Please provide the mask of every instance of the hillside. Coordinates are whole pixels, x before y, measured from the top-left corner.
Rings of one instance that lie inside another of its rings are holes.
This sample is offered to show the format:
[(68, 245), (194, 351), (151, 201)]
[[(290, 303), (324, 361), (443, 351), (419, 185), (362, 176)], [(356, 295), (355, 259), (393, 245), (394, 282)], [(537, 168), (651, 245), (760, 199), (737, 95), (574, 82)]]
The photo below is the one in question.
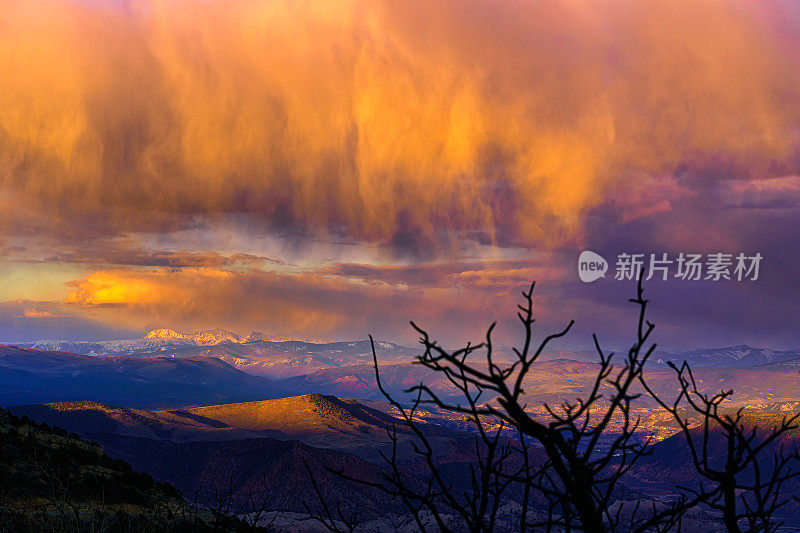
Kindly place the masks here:
[[(137, 431), (156, 422), (161, 423), (164, 412), (123, 409), (88, 403), (35, 406), (13, 409), (40, 415), (50, 412), (50, 418), (97, 431), (92, 438), (98, 441), (110, 456), (124, 460), (135, 468), (174, 485), (190, 500), (213, 506), (220, 496), (229, 492), (233, 508), (247, 506), (252, 498), (262, 498), (265, 509), (301, 513), (306, 505), (319, 510), (319, 503), (306, 467), (310, 468), (327, 501), (369, 519), (402, 511), (400, 504), (379, 491), (347, 480), (331, 472), (342, 470), (349, 476), (371, 482), (379, 480), (385, 470), (376, 450), (388, 448), (377, 439), (379, 424), (385, 438), (385, 424), (392, 421), (388, 416), (355, 403), (317, 395), (305, 397), (207, 408), (206, 413), (255, 430), (263, 430), (282, 423), (294, 412), (299, 430), (306, 440), (314, 438), (322, 445), (316, 448), (298, 440), (260, 437), (219, 440), (204, 440), (205, 430), (198, 425), (196, 440), (180, 442), (116, 433), (102, 433), (123, 424), (139, 423), (133, 427)], [(465, 483), (475, 438), (434, 427), (428, 428), (437, 449), (437, 458), (453, 482)], [(423, 483), (427, 476), (427, 467), (419, 457), (406, 453), (402, 468), (412, 482)], [(209, 426), (223, 424), (191, 411), (182, 411)], [(344, 449), (357, 438), (356, 454)], [(401, 427), (403, 443), (408, 442)], [(289, 437), (289, 430), (284, 428), (284, 436)]]
[(60, 426), (90, 438), (96, 438), (101, 435), (121, 435), (179, 442), (195, 440), (222, 440), (258, 436), (256, 433), (231, 427), (223, 423), (193, 415), (182, 409), (171, 411), (158, 411), (120, 407), (89, 401), (61, 402), (10, 407), (13, 413)]
[[(627, 482), (633, 488), (651, 496), (659, 497), (676, 492), (672, 487), (696, 487), (700, 481), (684, 434), (676, 434), (652, 446), (649, 454), (641, 458), (630, 472)], [(727, 453), (728, 447), (726, 438), (718, 427), (712, 427), (707, 440), (703, 439), (703, 431), (698, 427), (690, 430), (697, 449), (701, 455), (705, 452), (708, 465), (717, 470), (723, 469), (728, 457)], [(794, 430), (786, 433), (761, 451), (758, 465), (762, 478), (764, 484), (775, 468), (775, 458), (781, 451), (788, 456), (800, 450), (800, 431)], [(777, 515), (784, 523), (785, 528), (779, 528), (775, 531), (798, 531), (800, 527), (800, 501), (795, 496), (800, 493), (800, 477), (792, 477), (781, 483), (780, 496), (787, 499), (784, 506), (778, 509)], [(744, 419), (747, 426), (753, 428), (757, 437), (755, 443), (760, 442), (766, 432), (754, 428), (771, 428), (779, 423), (780, 416), (761, 413), (746, 413)], [(754, 470), (750, 467), (740, 474), (740, 481), (752, 484)], [(789, 463), (784, 473), (800, 471), (800, 464), (796, 460)]]
[(168, 513), (180, 513), (187, 506), (173, 486), (155, 482), (151, 476), (134, 471), (125, 461), (108, 457), (99, 446), (84, 442), (62, 430), (15, 417), (4, 410), (0, 410), (0, 488), (0, 522), (5, 530), (80, 530), (98, 526), (95, 514), (100, 514), (106, 530), (133, 528), (170, 528)]
[[(60, 429), (52, 430), (49, 425), (30, 422), (27, 416), (18, 417), (6, 411), (0, 411), (0, 486), (11, 490), (0, 490), (0, 525), (7, 520), (31, 521), (41, 518), (41, 513), (73, 509), (80, 505), (88, 513), (100, 509), (110, 516), (122, 508), (135, 519), (148, 512), (160, 520), (167, 506), (175, 513), (198, 513), (181, 498), (212, 508), (201, 512), (202, 523), (192, 524), (190, 532), (206, 526), (208, 515), (219, 503), (219, 498), (232, 488), (227, 507), (248, 512), (253, 505), (272, 511), (304, 512), (307, 504), (314, 510), (320, 506), (305, 465), (311, 469), (327, 500), (342, 503), (344, 508), (375, 516), (399, 507), (378, 491), (342, 479), (330, 470), (341, 470), (365, 480), (378, 480), (381, 470), (377, 465), (350, 454), (329, 449), (314, 448), (297, 441), (256, 438), (219, 441), (169, 442), (125, 435), (98, 434), (99, 445), (86, 443)], [(54, 521), (50, 530), (67, 531), (88, 529)], [(73, 414), (84, 415), (92, 408), (98, 413), (101, 406), (88, 404)], [(145, 530), (171, 530), (171, 524), (165, 524)], [(33, 529), (28, 523), (22, 530)], [(96, 422), (87, 418), (86, 425)]]
[(349, 430), (368, 431), (374, 428), (383, 428), (397, 421), (384, 413), (364, 406), (353, 400), (341, 400), (335, 397), (313, 393), (306, 395), (254, 402), (215, 405), (188, 409), (184, 411), (204, 418), (221, 422), (230, 426), (253, 431), (276, 430), (304, 433), (330, 430), (345, 431)]
[[(156, 411), (116, 407), (92, 402), (70, 402), (12, 407), (12, 412), (57, 425), (101, 442), (108, 436), (136, 437), (169, 442), (215, 441), (265, 437), (283, 440), (298, 440), (310, 446), (347, 451), (372, 460), (379, 460), (379, 451), (387, 448), (389, 442), (386, 430), (397, 422), (399, 437), (403, 443), (411, 437), (408, 429), (388, 414), (354, 401), (316, 394), (253, 402), (225, 404), (194, 408)], [(463, 433), (431, 424), (428, 430), (432, 437), (442, 445), (443, 452), (458, 449), (459, 443), (470, 438)]]
[(108, 436), (101, 441), (111, 455), (122, 458), (136, 468), (150, 473), (155, 477), (172, 483), (189, 498), (196, 494), (203, 501), (212, 503), (217, 495), (231, 488), (234, 507), (246, 504), (248, 498), (266, 491), (265, 507), (270, 510), (303, 512), (307, 504), (313, 509), (319, 509), (319, 503), (306, 468), (307, 463), (328, 502), (341, 504), (344, 510), (357, 512), (362, 516), (378, 516), (392, 509), (399, 510), (398, 502), (392, 503), (387, 496), (374, 489), (350, 482), (329, 471), (342, 470), (348, 475), (371, 481), (380, 480), (381, 468), (375, 464), (350, 454), (333, 450), (315, 448), (296, 441), (284, 441), (267, 438), (258, 438), (221, 441), (201, 441), (178, 443), (121, 436)]

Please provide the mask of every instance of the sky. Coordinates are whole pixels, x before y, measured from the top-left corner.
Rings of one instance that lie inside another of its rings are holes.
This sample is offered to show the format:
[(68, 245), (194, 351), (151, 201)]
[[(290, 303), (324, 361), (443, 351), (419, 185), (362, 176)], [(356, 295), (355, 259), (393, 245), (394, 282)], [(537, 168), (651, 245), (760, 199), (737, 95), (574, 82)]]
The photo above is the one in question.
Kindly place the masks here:
[[(417, 337), (407, 322), (412, 319), (447, 343), (480, 340), (487, 325), (497, 319), (499, 343), (519, 338), (514, 316), (520, 292), (535, 280), (538, 332), (545, 335), (574, 318), (577, 326), (564, 347), (587, 346), (594, 330), (609, 343), (627, 344), (634, 330), (633, 281), (613, 279), (618, 254), (761, 254), (757, 280), (652, 279), (644, 283), (660, 345), (677, 348), (743, 345), (800, 349), (800, 244), (800, 9), (791, 2), (639, 2), (425, 0), (383, 1), (4, 0), (0, 6), (0, 340), (131, 338), (161, 326), (187, 332), (219, 326), (245, 335), (254, 330), (312, 340), (364, 339), (367, 335), (409, 344)], [(610, 263), (605, 279), (580, 282), (576, 266), (581, 250), (595, 251)]]

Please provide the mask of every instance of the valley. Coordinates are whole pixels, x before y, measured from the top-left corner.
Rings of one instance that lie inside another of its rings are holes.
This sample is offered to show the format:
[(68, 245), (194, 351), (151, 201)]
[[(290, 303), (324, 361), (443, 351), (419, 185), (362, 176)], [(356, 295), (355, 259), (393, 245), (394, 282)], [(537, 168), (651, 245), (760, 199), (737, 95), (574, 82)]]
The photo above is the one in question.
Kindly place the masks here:
[[(120, 341), (104, 344), (104, 355), (97, 354), (99, 343), (83, 346), (83, 354), (0, 345), (0, 403), (16, 416), (58, 427), (98, 444), (106, 453), (159, 480), (176, 486), (186, 499), (197, 498), (206, 505), (225, 492), (244, 511), (256, 494), (263, 496), (266, 508), (281, 512), (283, 523), (291, 523), (310, 509), (320, 509), (313, 481), (325, 486), (322, 496), (378, 524), (408, 520), (401, 506), (376, 489), (340, 477), (336, 471), (374, 483), (384, 478), (387, 466), (384, 457), (393, 449), (389, 433), (395, 431), (397, 460), (411, 483), (422, 483), (427, 468), (413, 448), (417, 438), (378, 390), (369, 344), (362, 341), (322, 344), (291, 340), (277, 341), (249, 340), (225, 334), (181, 336), (161, 332), (137, 343)], [(800, 372), (790, 351), (767, 356), (763, 350), (734, 348), (701, 353), (704, 360), (717, 362), (694, 370), (702, 390), (735, 389), (727, 409), (742, 409), (749, 416), (765, 420), (800, 409)], [(666, 458), (683, 445), (675, 422), (644, 394), (630, 413), (639, 420), (637, 440), (653, 439), (653, 454), (640, 461), (626, 486), (624, 499), (675, 497), (664, 488), (691, 480), (691, 465)], [(534, 365), (523, 389), (529, 415), (547, 420), (547, 408), (585, 395), (598, 366), (583, 353), (560, 351), (547, 353)], [(461, 478), (475, 459), (475, 428), (467, 416), (423, 404), (414, 414), (432, 444), (434, 462), (457, 484), (468, 482)], [(405, 390), (422, 382), (447, 401), (460, 401), (455, 386), (413, 361), (412, 350), (382, 342), (378, 355), (382, 383), (389, 394), (407, 404), (413, 398)], [(677, 395), (675, 375), (662, 361), (655, 361), (646, 373), (647, 382), (663, 399)], [(614, 419), (607, 440), (621, 429), (623, 421)], [(531, 460), (542, 463), (542, 451), (533, 446)], [(501, 431), (509, 445), (517, 439), (515, 432)], [(732, 360), (758, 363), (751, 367), (728, 363)], [(667, 482), (652, 483), (653, 472)], [(199, 344), (221, 338), (216, 344)], [(784, 442), (794, 442), (794, 432)], [(493, 403), (491, 395), (481, 401)]]

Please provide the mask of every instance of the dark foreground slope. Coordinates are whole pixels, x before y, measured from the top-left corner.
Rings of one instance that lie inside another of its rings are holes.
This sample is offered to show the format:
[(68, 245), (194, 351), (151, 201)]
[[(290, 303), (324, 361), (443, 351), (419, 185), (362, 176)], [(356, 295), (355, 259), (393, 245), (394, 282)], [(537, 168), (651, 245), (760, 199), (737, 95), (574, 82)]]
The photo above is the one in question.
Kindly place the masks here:
[(190, 520), (190, 510), (176, 489), (167, 483), (154, 482), (151, 476), (133, 470), (126, 462), (108, 457), (99, 446), (85, 442), (59, 429), (33, 423), (26, 418), (18, 418), (0, 409), (0, 531), (152, 531), (205, 529), (206, 523)]
[[(314, 394), (298, 397), (167, 411), (136, 410), (86, 402), (13, 407), (12, 412), (61, 426), (99, 442), (111, 456), (124, 459), (136, 468), (175, 485), (189, 499), (213, 505), (218, 495), (230, 492), (234, 507), (240, 507), (252, 497), (267, 498), (262, 502), (269, 511), (303, 512), (308, 507), (318, 510), (319, 500), (309, 474), (309, 468), (327, 501), (363, 518), (374, 518), (403, 512), (400, 505), (379, 491), (347, 480), (332, 472), (343, 471), (350, 477), (373, 483), (381, 479), (387, 468), (379, 452), (392, 453), (386, 430), (397, 424), (398, 454), (406, 475), (423, 483), (431, 476), (424, 462), (412, 452), (410, 431), (395, 418), (354, 401)], [(435, 448), (435, 458), (445, 469), (455, 485), (467, 487), (475, 436), (429, 424), (426, 429)]]
[(257, 507), (278, 511), (304, 512), (306, 507), (320, 511), (319, 500), (309, 475), (309, 468), (326, 501), (339, 506), (348, 513), (355, 513), (362, 517), (379, 516), (390, 510), (400, 511), (398, 506), (377, 490), (347, 481), (333, 472), (342, 471), (349, 476), (374, 482), (379, 480), (381, 473), (379, 466), (350, 454), (333, 450), (310, 447), (298, 441), (283, 441), (267, 438), (260, 438), (220, 441), (201, 441), (178, 443), (109, 435), (103, 438), (103, 447), (113, 456), (124, 459), (136, 468), (150, 473), (155, 477), (172, 483), (189, 499), (198, 498), (202, 503), (214, 506), (219, 495), (229, 493), (232, 505), (237, 508), (246, 507), (251, 499), (258, 498)]
[[(406, 457), (410, 454), (410, 432), (393, 417), (355, 402), (322, 395), (306, 396), (167, 411), (152, 411), (122, 408), (86, 402), (11, 407), (13, 413), (59, 425), (100, 443), (111, 456), (124, 459), (136, 468), (176, 485), (187, 498), (213, 504), (215, 496), (232, 488), (232, 498), (237, 506), (267, 489), (266, 509), (301, 513), (308, 506), (314, 509), (319, 502), (307, 469), (320, 484), (325, 498), (363, 516), (377, 516), (396, 509), (397, 505), (375, 490), (346, 480), (331, 472), (343, 470), (351, 477), (375, 482), (379, 480), (385, 466), (379, 452), (389, 452), (387, 429), (398, 423), (399, 455)], [(431, 425), (429, 431), (442, 461), (467, 462), (463, 449), (469, 450), (474, 442), (473, 436)], [(422, 465), (417, 465), (420, 474), (425, 474)]]

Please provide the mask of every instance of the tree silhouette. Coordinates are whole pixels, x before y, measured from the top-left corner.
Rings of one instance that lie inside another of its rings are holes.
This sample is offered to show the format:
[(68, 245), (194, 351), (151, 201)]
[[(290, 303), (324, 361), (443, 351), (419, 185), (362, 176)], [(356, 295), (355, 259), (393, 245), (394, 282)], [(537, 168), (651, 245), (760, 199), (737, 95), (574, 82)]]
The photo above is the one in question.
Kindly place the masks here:
[[(376, 379), (379, 389), (414, 436), (412, 451), (425, 461), (427, 476), (420, 476), (406, 470), (399, 458), (396, 426), (388, 431), (392, 449), (382, 455), (387, 467), (380, 483), (348, 478), (375, 487), (402, 501), (420, 531), (492, 531), (511, 528), (507, 520), (501, 524), (499, 511), (506, 502), (517, 502), (514, 529), (554, 531), (679, 531), (689, 510), (701, 507), (711, 511), (729, 531), (774, 531), (778, 526), (774, 512), (787, 502), (780, 491), (797, 473), (794, 465), (798, 453), (778, 447), (781, 435), (795, 428), (798, 415), (782, 419), (776, 426), (765, 429), (745, 420), (742, 411), (725, 415), (718, 408), (732, 391), (707, 396), (699, 391), (687, 363), (675, 368), (680, 392), (675, 402), (667, 403), (648, 385), (643, 368), (657, 346), (651, 340), (654, 324), (646, 319), (647, 304), (640, 274), (635, 298), (628, 300), (639, 309), (634, 340), (622, 358), (604, 350), (596, 335), (592, 336), (599, 363), (584, 397), (544, 407), (545, 416), (533, 416), (525, 402), (525, 379), (536, 375), (535, 363), (552, 342), (568, 334), (575, 321), (536, 342), (534, 338), (533, 283), (525, 293), (516, 313), (525, 335), (509, 363), (498, 359), (491, 337), (496, 324), (490, 325), (482, 342), (450, 351), (444, 348), (422, 328), (412, 322), (424, 351), (415, 360), (458, 390), (457, 400), (442, 396), (423, 383), (406, 390), (415, 397), (409, 406), (392, 397), (382, 384), (374, 342), (370, 335)], [(651, 452), (652, 438), (640, 436), (640, 420), (632, 408), (644, 393), (675, 418), (690, 448), (699, 483), (697, 487), (676, 487), (677, 496), (669, 502), (623, 499), (624, 480), (641, 458)], [(420, 407), (427, 404), (467, 418), (476, 433), (468, 483), (455, 484), (438, 460), (424, 423), (417, 417)], [(725, 461), (719, 468), (707, 443), (717, 434)], [(695, 423), (686, 414), (693, 411)]]
[[(759, 427), (756, 420), (747, 419), (742, 408), (729, 413), (720, 407), (734, 394), (731, 389), (708, 395), (700, 390), (689, 364), (685, 362), (679, 367), (672, 363), (667, 363), (675, 371), (679, 386), (679, 393), (671, 405), (665, 402), (642, 380), (647, 392), (663, 409), (671, 414), (684, 436), (694, 467), (700, 478), (695, 488), (683, 487), (684, 492), (692, 494), (713, 510), (718, 511), (727, 530), (731, 532), (776, 532), (782, 524), (775, 517), (776, 511), (788, 503), (790, 498), (783, 492), (786, 482), (800, 475), (797, 464), (798, 452), (779, 442), (780, 436), (799, 427), (800, 413), (782, 417), (769, 428)], [(692, 424), (692, 417), (700, 419)]]

